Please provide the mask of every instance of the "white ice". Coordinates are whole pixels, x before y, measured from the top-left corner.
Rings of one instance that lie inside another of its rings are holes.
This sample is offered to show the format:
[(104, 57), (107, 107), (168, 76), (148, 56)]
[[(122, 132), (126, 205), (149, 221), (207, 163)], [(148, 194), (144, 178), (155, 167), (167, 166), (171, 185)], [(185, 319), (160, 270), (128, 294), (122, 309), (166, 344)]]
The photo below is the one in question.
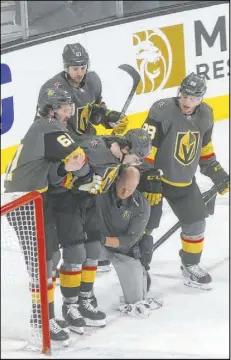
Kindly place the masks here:
[[(164, 244), (154, 253), (150, 271), (152, 279), (152, 292), (160, 295), (165, 303), (161, 309), (153, 311), (150, 317), (145, 319), (126, 316), (117, 316), (114, 307), (119, 304), (119, 297), (122, 293), (114, 268), (110, 273), (97, 274), (95, 286), (95, 292), (101, 309), (108, 313), (108, 324), (104, 329), (87, 330), (83, 336), (72, 334), (70, 348), (54, 350), (51, 358), (103, 358), (107, 359), (118, 358), (201, 358), (229, 358), (229, 194), (222, 196), (217, 195), (215, 214), (207, 219), (207, 226), (205, 236), (205, 245), (201, 265), (205, 269), (209, 271), (213, 279), (213, 290), (207, 291), (185, 287), (179, 269), (180, 261), (178, 253), (180, 246), (179, 230)], [(225, 169), (229, 172), (229, 119), (215, 123), (214, 136), (213, 140), (217, 157)], [(17, 350), (20, 343), (10, 340), (2, 342), (2, 358), (45, 358), (45, 356), (26, 350)], [(153, 233), (155, 241), (174, 224), (177, 220), (165, 202), (163, 218), (160, 227)], [(209, 179), (198, 173), (197, 177), (200, 188), (204, 191), (211, 187), (212, 183)], [(56, 287), (56, 309), (57, 315), (61, 316), (61, 297), (59, 287)], [(20, 312), (18, 313), (17, 323), (26, 323)], [(21, 294), (17, 294), (16, 306), (20, 299)]]

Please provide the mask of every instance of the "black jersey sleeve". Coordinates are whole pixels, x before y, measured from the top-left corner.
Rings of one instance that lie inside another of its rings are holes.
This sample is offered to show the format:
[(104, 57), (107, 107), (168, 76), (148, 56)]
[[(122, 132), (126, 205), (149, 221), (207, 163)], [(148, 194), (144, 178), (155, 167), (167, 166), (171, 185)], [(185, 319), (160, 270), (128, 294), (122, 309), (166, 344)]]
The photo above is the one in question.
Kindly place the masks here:
[(66, 162), (72, 154), (76, 153), (77, 154), (81, 153), (85, 156), (84, 152), (68, 133), (64, 131), (55, 131), (57, 132), (52, 132), (44, 134), (44, 152), (45, 158), (46, 158), (51, 161), (61, 161)]

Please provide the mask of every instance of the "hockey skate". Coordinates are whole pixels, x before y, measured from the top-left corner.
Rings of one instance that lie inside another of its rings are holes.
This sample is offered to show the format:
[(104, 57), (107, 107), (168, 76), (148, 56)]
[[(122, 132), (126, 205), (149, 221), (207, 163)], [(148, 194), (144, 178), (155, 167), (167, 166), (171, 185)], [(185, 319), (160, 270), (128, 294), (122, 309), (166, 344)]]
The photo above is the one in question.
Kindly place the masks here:
[(84, 333), (84, 327), (86, 324), (85, 320), (83, 318), (80, 313), (79, 308), (80, 307), (76, 304), (74, 304), (64, 303), (62, 306), (62, 312), (64, 319), (68, 322), (69, 326), (69, 329), (81, 335)]
[(64, 346), (68, 346), (69, 344), (69, 335), (67, 331), (66, 331), (60, 326), (59, 325), (55, 319), (53, 318), (54, 319), (50, 319), (49, 322), (50, 334), (51, 340), (56, 341), (60, 341), (64, 342), (61, 344)]
[(106, 314), (98, 309), (98, 305), (95, 296), (93, 296), (90, 298), (79, 297), (78, 304), (79, 302), (79, 311), (86, 323), (86, 326), (93, 327), (102, 327), (106, 326)]
[[(67, 329), (61, 327), (58, 323), (55, 318), (51, 318), (53, 319), (49, 319), (50, 339), (54, 342), (53, 344), (55, 347), (57, 343), (58, 344), (66, 348), (69, 344), (69, 331), (67, 331)], [(30, 323), (30, 329), (31, 338), (30, 342), (32, 342), (28, 345), (28, 349), (34, 349), (35, 345), (36, 347), (37, 339), (40, 339), (42, 335), (41, 336), (42, 330), (41, 321), (37, 321), (37, 322), (31, 320)]]
[(211, 290), (212, 288), (212, 279), (209, 273), (208, 273), (201, 268), (200, 268), (198, 264), (192, 265), (186, 265), (182, 263), (181, 268), (182, 274), (184, 278), (184, 283), (186, 286), (203, 289), (204, 290)]
[(111, 271), (111, 265), (109, 260), (104, 260), (102, 261), (98, 261), (97, 272), (104, 273), (102, 272), (107, 272)]

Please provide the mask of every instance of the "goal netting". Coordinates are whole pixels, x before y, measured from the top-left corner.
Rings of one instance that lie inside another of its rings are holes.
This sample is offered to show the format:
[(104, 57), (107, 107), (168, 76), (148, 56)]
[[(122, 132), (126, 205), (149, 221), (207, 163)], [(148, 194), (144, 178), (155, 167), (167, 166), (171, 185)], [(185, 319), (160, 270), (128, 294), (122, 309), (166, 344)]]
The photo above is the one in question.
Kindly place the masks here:
[(42, 196), (37, 192), (30, 192), (28, 193), (7, 193), (1, 194), (1, 333), (2, 349), (9, 347), (14, 348), (16, 343), (46, 353), (50, 352), (50, 340), (48, 311), (47, 288), (46, 264), (44, 230)]

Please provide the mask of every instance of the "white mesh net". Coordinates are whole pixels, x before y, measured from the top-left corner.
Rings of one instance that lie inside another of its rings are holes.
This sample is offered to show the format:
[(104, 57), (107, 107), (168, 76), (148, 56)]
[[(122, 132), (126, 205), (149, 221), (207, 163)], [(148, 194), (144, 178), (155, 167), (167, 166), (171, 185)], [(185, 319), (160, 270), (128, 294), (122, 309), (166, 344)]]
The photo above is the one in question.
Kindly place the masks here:
[[(3, 347), (6, 346), (8, 340), (24, 341), (26, 345), (31, 345), (36, 350), (42, 350), (41, 314), (39, 300), (39, 275), (38, 252), (37, 237), (35, 215), (35, 203), (33, 200), (23, 204), (23, 200), (16, 209), (9, 209), (6, 214), (2, 215), (3, 209), (3, 205), (12, 204), (13, 200), (22, 198), (25, 193), (13, 193), (11, 194), (1, 194), (1, 336)], [(33, 297), (33, 306), (32, 303), (32, 295)]]

